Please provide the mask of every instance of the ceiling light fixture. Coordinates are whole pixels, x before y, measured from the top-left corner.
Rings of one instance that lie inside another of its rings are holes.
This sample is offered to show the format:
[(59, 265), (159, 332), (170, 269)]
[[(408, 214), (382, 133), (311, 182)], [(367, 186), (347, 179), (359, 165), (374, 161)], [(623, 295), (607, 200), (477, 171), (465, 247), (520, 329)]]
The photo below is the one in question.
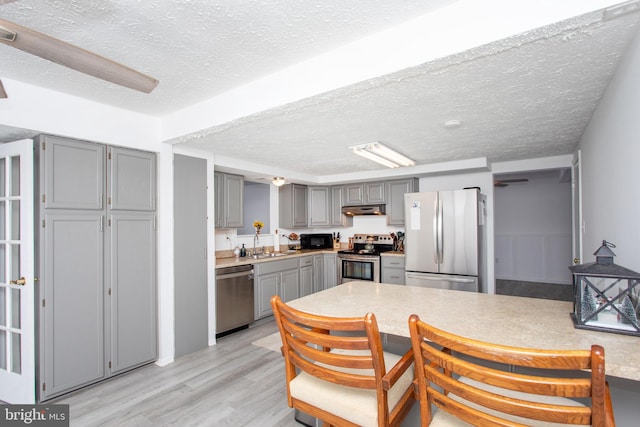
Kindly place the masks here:
[(396, 168), (402, 166), (411, 166), (416, 165), (414, 161), (399, 153), (385, 146), (379, 142), (371, 143), (348, 147), (352, 150), (353, 153), (361, 156), (379, 163), (390, 168)]
[(277, 187), (280, 187), (285, 184), (285, 178), (283, 177), (274, 177), (271, 183)]

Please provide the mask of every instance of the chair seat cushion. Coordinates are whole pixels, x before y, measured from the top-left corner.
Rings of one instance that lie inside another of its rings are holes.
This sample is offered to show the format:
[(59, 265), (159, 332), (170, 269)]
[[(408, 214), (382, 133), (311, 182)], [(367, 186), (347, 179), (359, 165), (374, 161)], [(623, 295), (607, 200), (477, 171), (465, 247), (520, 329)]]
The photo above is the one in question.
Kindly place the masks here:
[[(345, 386), (332, 383), (319, 379), (304, 372), (300, 372), (290, 383), (290, 393), (293, 398), (300, 400), (362, 426), (377, 426), (377, 402), (376, 391)], [(404, 373), (388, 393), (388, 406), (390, 410), (394, 408), (401, 398), (403, 394), (413, 381), (413, 365)], [(389, 371), (402, 357), (391, 353), (384, 352), (385, 367)], [(373, 375), (373, 370), (364, 370), (341, 368), (340, 371), (351, 372), (367, 375)], [(350, 355), (359, 351), (348, 351)], [(347, 351), (338, 351), (343, 354)]]
[[(538, 395), (508, 390), (477, 382), (466, 378), (464, 378), (460, 381), (482, 389), (506, 396), (544, 403), (569, 406), (586, 406), (577, 401), (568, 398)], [(533, 425), (543, 427), (550, 427), (567, 426), (567, 424), (562, 424), (539, 421), (505, 414), (485, 408), (450, 394), (449, 396), (454, 400), (459, 401), (487, 413), (512, 421), (527, 425)], [(433, 416), (430, 427), (463, 427), (472, 426), (441, 409), (432, 407)]]

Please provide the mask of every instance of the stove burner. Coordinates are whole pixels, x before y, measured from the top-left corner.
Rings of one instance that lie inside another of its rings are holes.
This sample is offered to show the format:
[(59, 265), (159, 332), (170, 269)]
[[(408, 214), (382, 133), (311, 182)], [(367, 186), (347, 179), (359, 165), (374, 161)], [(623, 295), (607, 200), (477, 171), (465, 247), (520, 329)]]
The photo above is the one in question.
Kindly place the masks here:
[(338, 254), (351, 255), (362, 255), (379, 256), (380, 253), (393, 250), (393, 240), (390, 235), (374, 234), (355, 234), (353, 238), (353, 249), (339, 251)]

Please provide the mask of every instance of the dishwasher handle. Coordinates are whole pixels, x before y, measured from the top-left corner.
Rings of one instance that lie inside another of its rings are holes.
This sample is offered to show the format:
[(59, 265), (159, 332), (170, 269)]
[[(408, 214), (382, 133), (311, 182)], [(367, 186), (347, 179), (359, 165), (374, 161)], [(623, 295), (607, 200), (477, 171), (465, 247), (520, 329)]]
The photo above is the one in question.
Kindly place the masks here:
[(249, 280), (253, 280), (254, 276), (253, 270), (248, 270), (250, 271), (246, 271), (233, 273), (226, 274), (216, 275), (216, 280), (223, 279), (227, 279), (246, 276)]

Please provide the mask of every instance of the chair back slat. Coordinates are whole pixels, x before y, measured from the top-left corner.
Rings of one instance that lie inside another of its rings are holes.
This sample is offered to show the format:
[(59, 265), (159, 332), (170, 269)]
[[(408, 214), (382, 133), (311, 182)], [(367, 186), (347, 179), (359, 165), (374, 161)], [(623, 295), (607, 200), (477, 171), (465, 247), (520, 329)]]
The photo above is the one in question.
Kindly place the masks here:
[(580, 425), (615, 426), (609, 392), (605, 377), (604, 364), (604, 350), (595, 344), (590, 350), (554, 350), (511, 347), (467, 338), (444, 331), (422, 322), (415, 314), (409, 318), (409, 326), (416, 367), (423, 426), (427, 426), (432, 416), (429, 402), (459, 418), (476, 425), (500, 426), (514, 426), (529, 425), (532, 421)]
[(568, 378), (560, 377), (524, 375), (505, 369), (495, 369), (443, 352), (426, 343), (422, 347), (424, 357), (435, 362), (446, 370), (458, 375), (499, 387), (511, 390), (542, 395), (551, 395), (576, 398), (586, 398), (591, 396), (591, 380), (587, 378)]

